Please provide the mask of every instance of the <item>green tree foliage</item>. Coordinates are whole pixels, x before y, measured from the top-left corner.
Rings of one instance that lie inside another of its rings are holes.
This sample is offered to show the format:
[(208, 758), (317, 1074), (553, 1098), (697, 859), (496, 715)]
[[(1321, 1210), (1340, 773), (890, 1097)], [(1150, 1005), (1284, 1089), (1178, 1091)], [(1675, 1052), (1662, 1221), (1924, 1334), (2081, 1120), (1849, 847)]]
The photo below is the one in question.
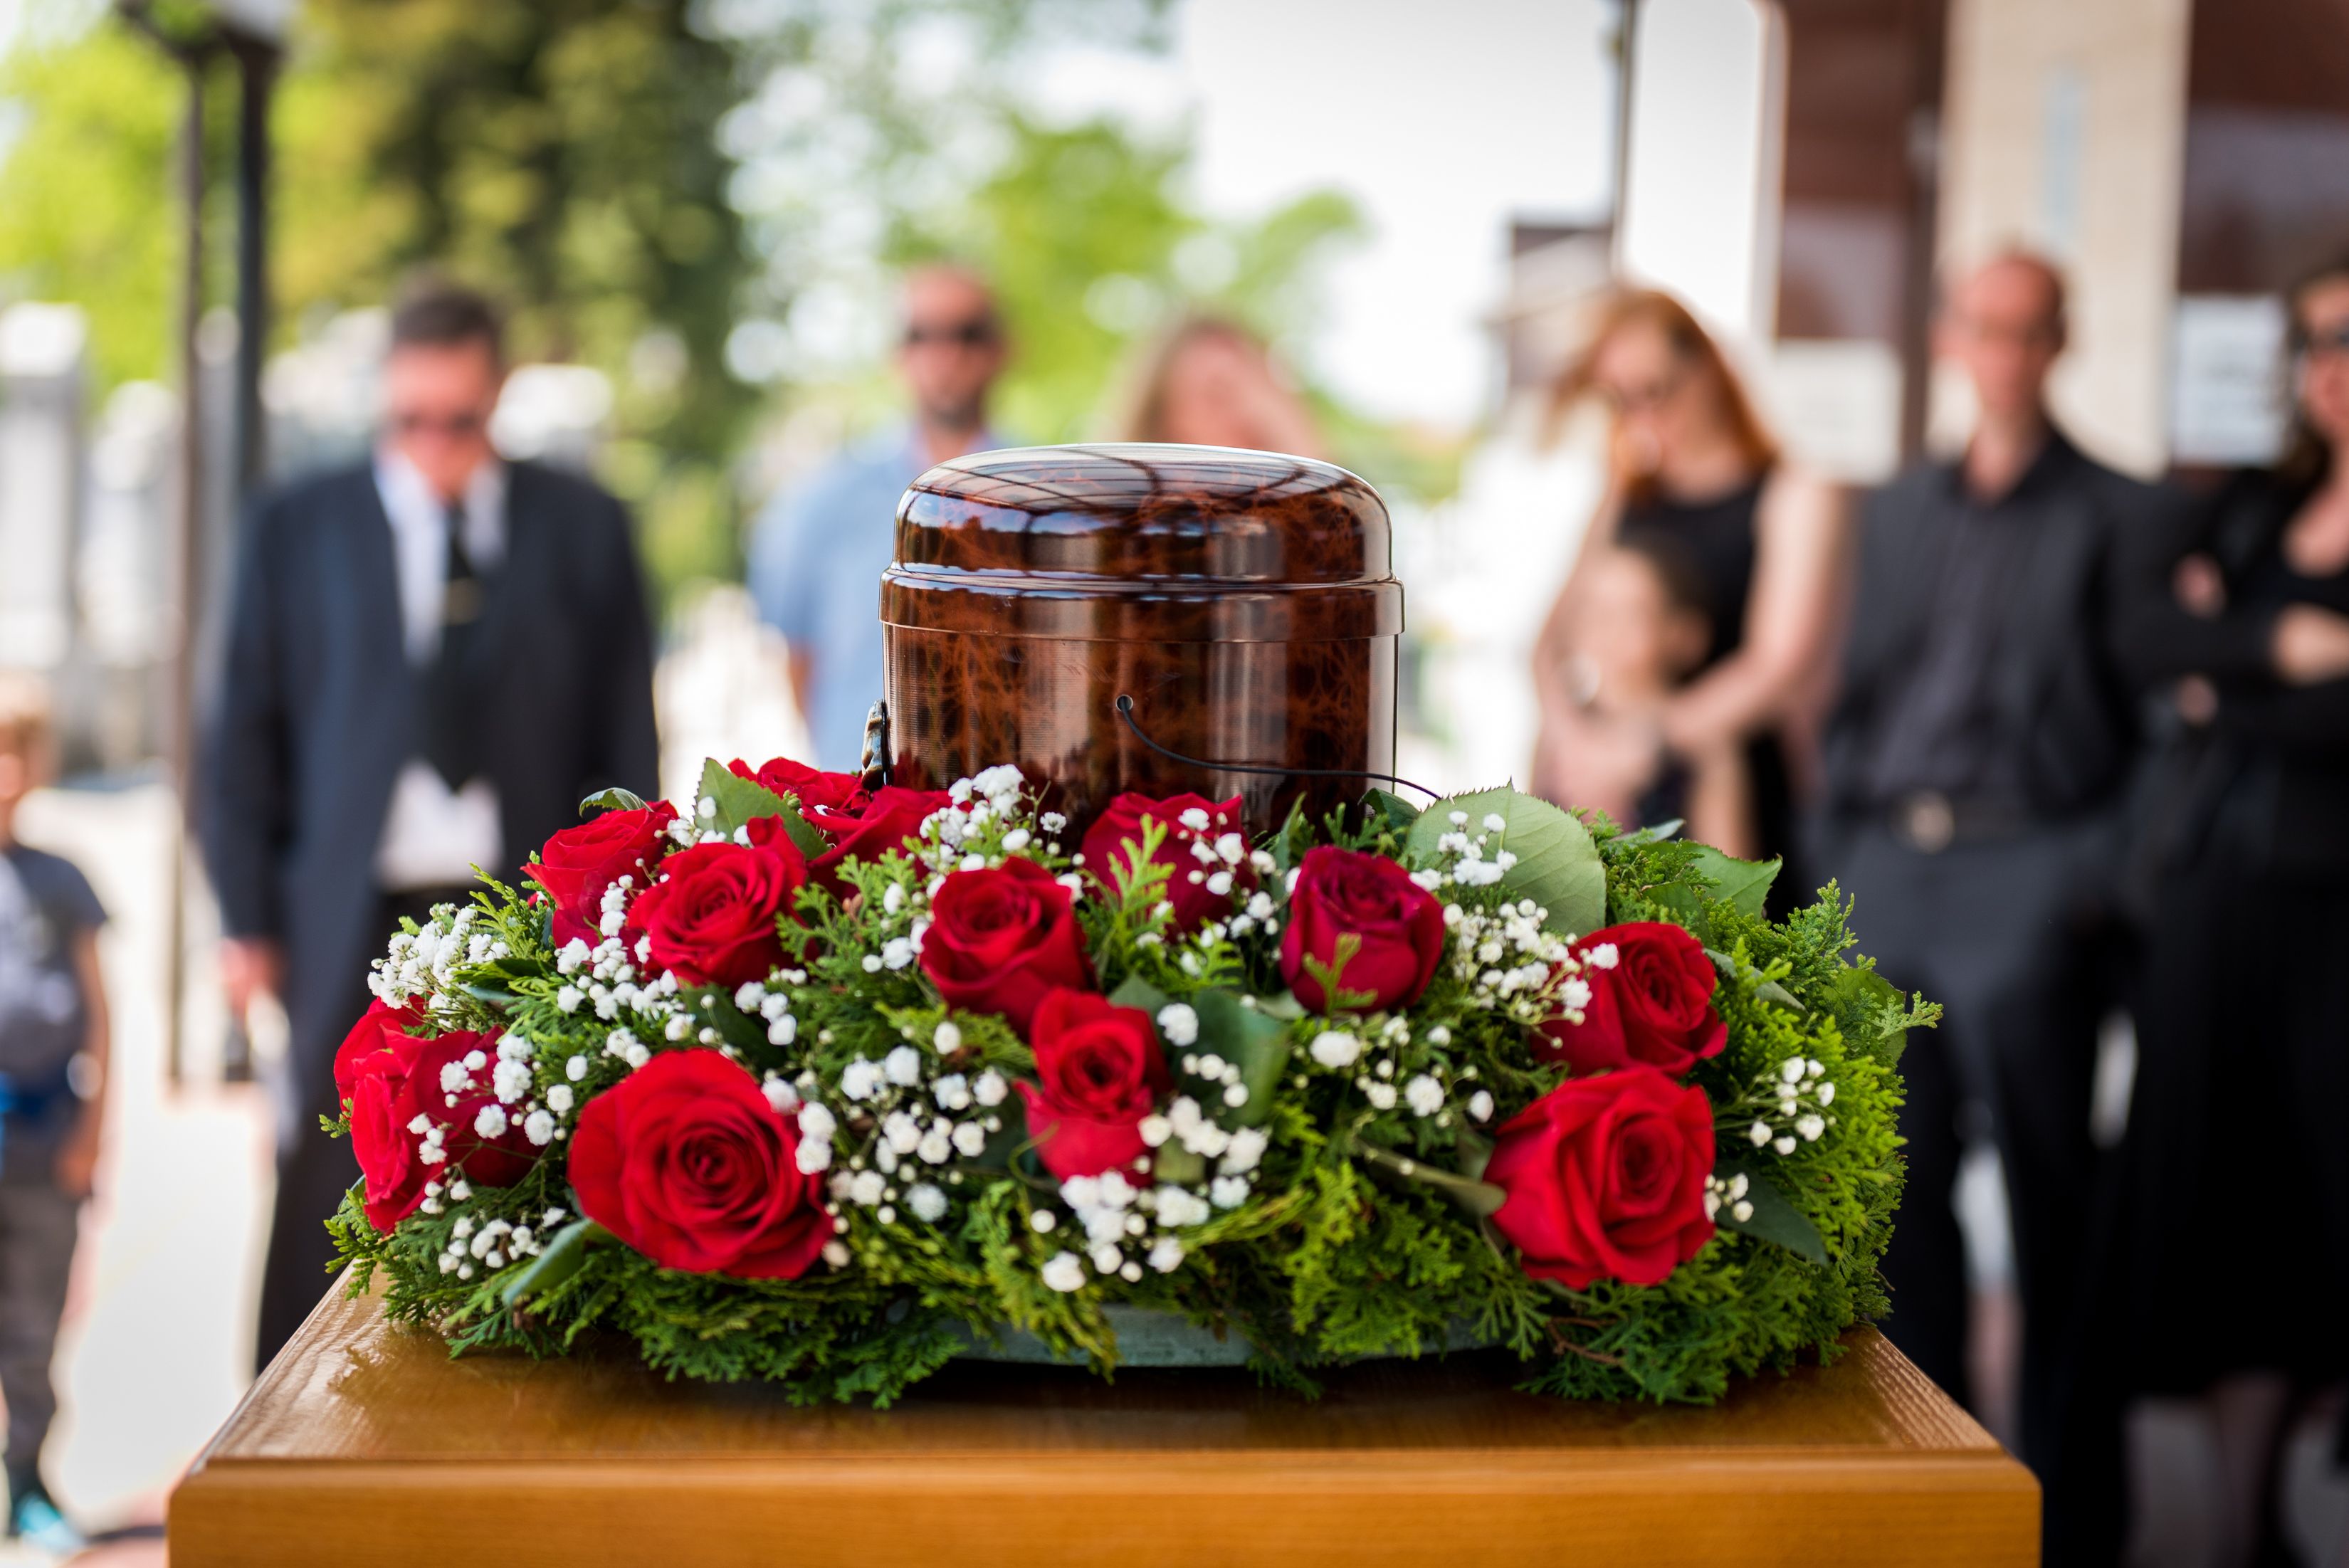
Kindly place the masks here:
[(281, 174), (275, 283), (290, 314), (381, 300), (407, 270), (429, 263), (494, 288), (514, 306), (514, 346), (523, 357), (579, 361), (606, 371), (617, 394), (603, 477), (638, 508), (655, 577), (667, 583), (732, 569), (732, 513), (723, 473), (757, 400), (722, 369), (722, 349), (749, 263), (726, 189), (732, 166), (715, 145), (716, 122), (738, 97), (732, 53), (692, 26), (687, 0), (310, 0), (277, 109)]
[(68, 44), (43, 25), (49, 18), (37, 9), (28, 20), (29, 36), (0, 63), (0, 303), (25, 297), (80, 304), (88, 315), (94, 368), (103, 383), (160, 375), (171, 350), (180, 240), (169, 192), (170, 158), (185, 105), (182, 74), (168, 59), (124, 28), (100, 27)]

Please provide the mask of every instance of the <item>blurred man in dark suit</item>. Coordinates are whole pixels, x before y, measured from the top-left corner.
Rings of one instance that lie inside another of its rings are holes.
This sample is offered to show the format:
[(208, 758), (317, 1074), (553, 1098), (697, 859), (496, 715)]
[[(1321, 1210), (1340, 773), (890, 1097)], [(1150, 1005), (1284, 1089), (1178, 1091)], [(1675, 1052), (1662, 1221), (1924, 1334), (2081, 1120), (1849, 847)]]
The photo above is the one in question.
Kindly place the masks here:
[(384, 377), (384, 428), (369, 462), (300, 483), (260, 507), (242, 544), (219, 700), (206, 734), (200, 799), (204, 845), (223, 921), (222, 981), (233, 1010), (264, 990), (282, 996), (290, 1020), (289, 1059), (283, 1076), (277, 1191), (259, 1316), (258, 1365), (266, 1365), (323, 1294), (332, 1247), (322, 1225), (357, 1174), (347, 1146), (319, 1132), (318, 1117), (335, 1112), (335, 1047), (367, 1003), (367, 968), (403, 916), (425, 917), (433, 903), (466, 899), (475, 867), (509, 878), (549, 834), (574, 822), (582, 798), (614, 784), (653, 794), (657, 765), (647, 607), (626, 513), (616, 500), (585, 480), (496, 454), (488, 431), (505, 374), (500, 320), (489, 301), (471, 291), (438, 283), (416, 289), (396, 307)]
[[(1883, 1270), (1894, 1294), (1887, 1334), (1930, 1376), (1965, 1398), (1968, 1277), (1953, 1200), (1967, 1105), (1984, 1110), (2004, 1171), (2024, 1322), (2019, 1436), (2022, 1456), (2050, 1479), (2061, 1343), (2070, 1328), (2086, 1243), (2095, 1154), (2089, 1128), (2097, 1026), (2106, 1001), (2120, 799), (2137, 752), (2134, 702), (2117, 658), (2114, 620), (2124, 545), (2150, 521), (2155, 494), (2077, 449), (2048, 416), (2045, 383), (2065, 344), (2064, 288), (2044, 259), (2011, 252), (1958, 279), (1942, 302), (1935, 351), (1964, 372), (1977, 397), (1977, 428), (1960, 459), (1916, 466), (1868, 500), (1843, 693), (1826, 743), (1829, 812), (1819, 861), (1857, 901), (1856, 923), (1885, 976), (1945, 1005), (1941, 1028), (1913, 1033), (1903, 1061), (1909, 1189)], [(2050, 1520), (2064, 1501), (2050, 1480)]]

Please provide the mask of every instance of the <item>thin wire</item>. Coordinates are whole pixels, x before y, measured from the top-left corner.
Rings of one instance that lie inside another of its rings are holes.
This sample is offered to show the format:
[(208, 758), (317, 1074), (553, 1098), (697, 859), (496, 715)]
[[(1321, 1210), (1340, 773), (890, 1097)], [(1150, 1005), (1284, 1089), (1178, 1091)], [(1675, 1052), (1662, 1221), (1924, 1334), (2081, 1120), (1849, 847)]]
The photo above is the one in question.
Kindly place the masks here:
[(1441, 792), (1393, 774), (1367, 769), (1298, 768), (1203, 759), (1181, 754), (1155, 741), (1143, 731), (1135, 717), (1133, 700), (1129, 694), (1120, 693), (1113, 705), (1135, 738), (1146, 747), (1181, 764), (1210, 770), (1293, 777), (1373, 778), (1417, 790), (1433, 799), (1443, 799)]

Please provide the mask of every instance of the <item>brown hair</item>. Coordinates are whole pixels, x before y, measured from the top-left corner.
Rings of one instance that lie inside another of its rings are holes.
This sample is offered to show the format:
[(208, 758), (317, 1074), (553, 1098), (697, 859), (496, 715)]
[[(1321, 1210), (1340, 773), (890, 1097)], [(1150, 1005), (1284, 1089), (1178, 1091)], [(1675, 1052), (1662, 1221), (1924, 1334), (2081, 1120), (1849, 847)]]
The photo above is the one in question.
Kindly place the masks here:
[[(2311, 425), (2294, 396), (2291, 427), (2282, 453), (2275, 464), (2275, 472), (2289, 482), (2312, 486), (2321, 484), (2330, 474), (2333, 455), (2332, 443)], [(2290, 346), (2293, 360), (2307, 349), (2306, 334), (2299, 315), (2302, 297), (2322, 283), (2349, 280), (2349, 255), (2343, 255), (2298, 277), (2285, 293), (2290, 313)]]
[(496, 362), (504, 363), (502, 315), (494, 303), (481, 292), (444, 278), (425, 275), (404, 288), (391, 313), (390, 336), (393, 348), (413, 346), (450, 347), (478, 343), (486, 346)]
[[(1756, 471), (1767, 471), (1778, 459), (1780, 450), (1720, 346), (1680, 301), (1661, 291), (1626, 289), (1613, 294), (1599, 308), (1584, 349), (1568, 366), (1552, 387), (1546, 416), (1546, 438), (1554, 442), (1571, 409), (1595, 391), (1596, 361), (1609, 341), (1626, 328), (1646, 325), (1661, 333), (1677, 361), (1695, 370), (1715, 388), (1721, 413), (1735, 443)], [(1641, 477), (1631, 483), (1631, 499), (1646, 500), (1653, 481)]]
[(51, 739), (52, 708), (46, 684), (34, 676), (0, 671), (0, 755), (14, 755), (37, 767), (45, 758)]
[(1166, 440), (1166, 401), (1173, 370), (1180, 357), (1193, 344), (1218, 338), (1239, 346), (1252, 356), (1269, 363), (1268, 350), (1252, 331), (1235, 319), (1211, 313), (1186, 314), (1151, 342), (1133, 365), (1110, 425), (1110, 439), (1123, 441), (1159, 442)]

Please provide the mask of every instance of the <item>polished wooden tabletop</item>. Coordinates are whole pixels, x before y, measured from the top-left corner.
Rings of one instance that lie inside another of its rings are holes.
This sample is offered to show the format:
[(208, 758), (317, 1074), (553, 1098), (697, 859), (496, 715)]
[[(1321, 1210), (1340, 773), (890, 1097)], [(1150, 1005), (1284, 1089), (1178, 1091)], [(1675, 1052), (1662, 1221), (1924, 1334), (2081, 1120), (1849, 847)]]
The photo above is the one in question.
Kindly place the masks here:
[(1265, 1390), (1241, 1371), (1125, 1371), (1107, 1385), (1081, 1371), (974, 1364), (953, 1365), (892, 1410), (792, 1408), (767, 1388), (667, 1382), (611, 1345), (561, 1362), (484, 1355), (451, 1361), (438, 1340), (386, 1325), (371, 1300), (334, 1295), (261, 1378), (172, 1498), (170, 1526), (175, 1568), (228, 1564), (689, 1563), (889, 1564), (1393, 1563), (1425, 1568), (1434, 1553), (1481, 1563), (2029, 1563), (2036, 1561), (2038, 1492), (2028, 1473), (1872, 1329), (1856, 1330), (1837, 1364), (1748, 1382), (1712, 1408), (1578, 1405), (1512, 1392), (1509, 1363), (1483, 1354), (1336, 1372), (1318, 1402)]

